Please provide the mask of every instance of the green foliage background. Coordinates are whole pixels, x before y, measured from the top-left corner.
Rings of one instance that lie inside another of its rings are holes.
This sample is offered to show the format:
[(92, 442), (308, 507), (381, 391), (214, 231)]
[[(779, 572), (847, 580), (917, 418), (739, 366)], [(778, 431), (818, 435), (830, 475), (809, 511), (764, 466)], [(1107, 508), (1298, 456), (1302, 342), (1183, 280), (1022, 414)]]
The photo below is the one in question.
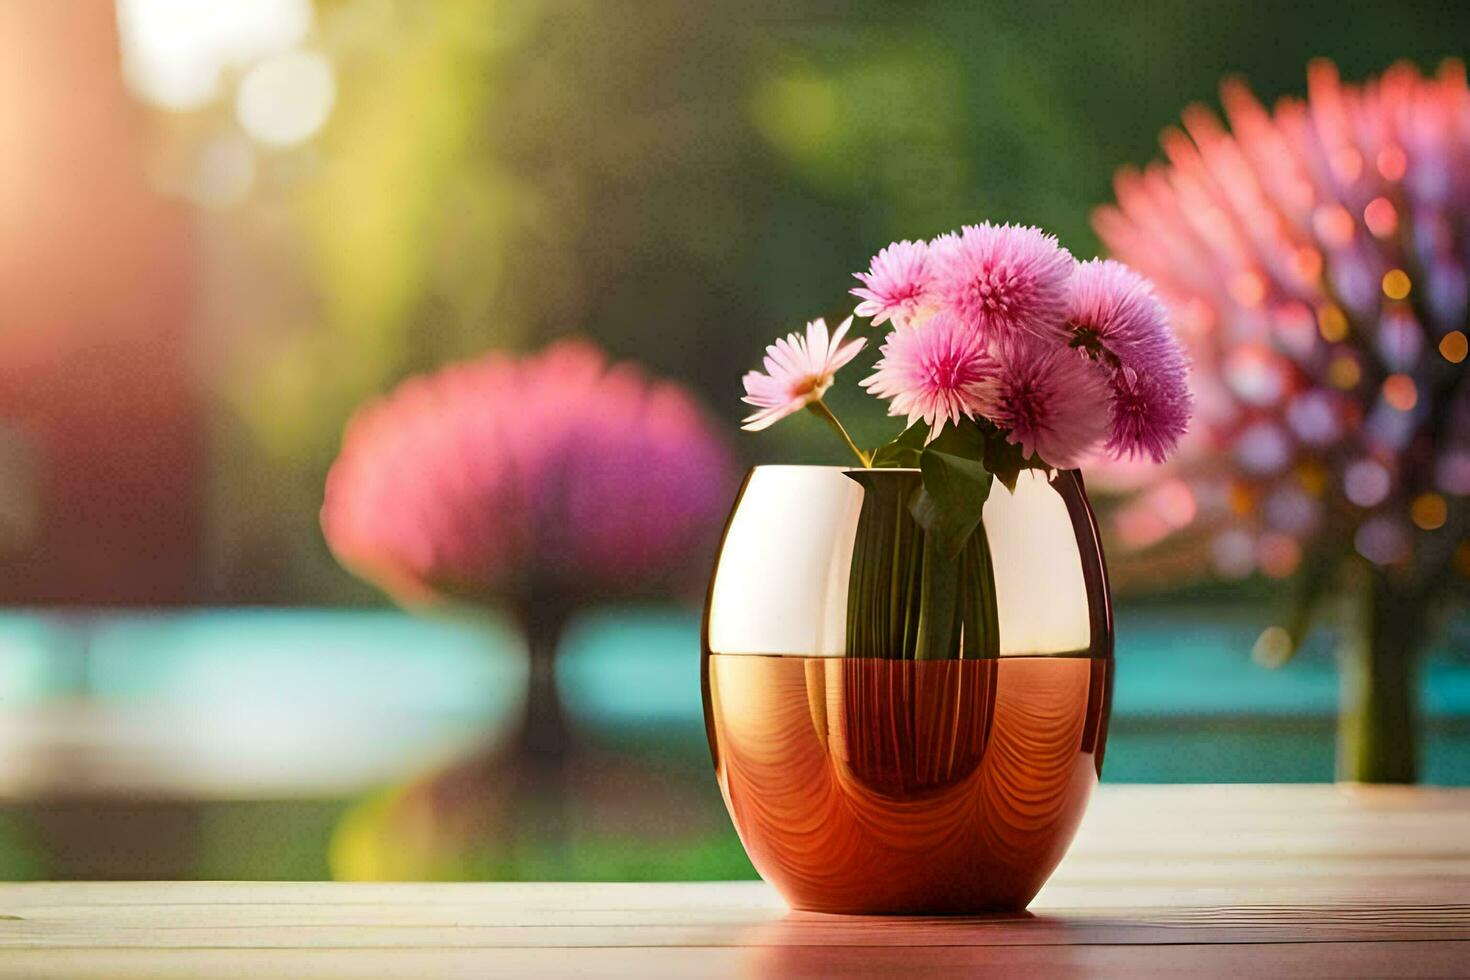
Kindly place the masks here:
[[(734, 428), (741, 371), (757, 363), (764, 343), (818, 315), (841, 319), (851, 308), (849, 274), (885, 243), (987, 218), (1043, 224), (1081, 256), (1097, 252), (1088, 211), (1110, 197), (1114, 169), (1154, 158), (1158, 133), (1192, 100), (1213, 104), (1221, 76), (1242, 73), (1265, 100), (1303, 90), (1306, 61), (1328, 55), (1353, 79), (1406, 57), (1430, 68), (1470, 38), (1470, 6), (1392, 2), (966, 2), (628, 0), (454, 0), (438, 3), (331, 0), (318, 8), (320, 42), (338, 66), (338, 106), (311, 151), (273, 162), (273, 178), (243, 207), (209, 220), (238, 292), (256, 297), (230, 315), (252, 321), (218, 357), (212, 583), (220, 601), (368, 601), (371, 595), (335, 570), (314, 529), (322, 481), (351, 408), (410, 374), (493, 347), (532, 349), (559, 335), (582, 334), (692, 386)], [(814, 419), (800, 419), (759, 438), (760, 458), (835, 462), (841, 454)], [(850, 383), (831, 397), (869, 445), (890, 437), (893, 429)]]

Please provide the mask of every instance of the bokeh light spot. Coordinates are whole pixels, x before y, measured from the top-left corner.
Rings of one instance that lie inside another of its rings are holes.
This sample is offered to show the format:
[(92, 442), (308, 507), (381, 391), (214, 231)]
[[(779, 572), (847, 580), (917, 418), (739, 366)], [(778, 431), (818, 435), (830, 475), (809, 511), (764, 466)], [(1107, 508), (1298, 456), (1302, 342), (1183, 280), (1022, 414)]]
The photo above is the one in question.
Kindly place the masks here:
[(1407, 169), (1407, 157), (1403, 149), (1396, 145), (1391, 144), (1382, 148), (1377, 155), (1376, 162), (1380, 175), (1385, 179), (1391, 181), (1397, 181), (1403, 178)]
[(1441, 491), (1457, 496), (1470, 495), (1470, 450), (1457, 448), (1452, 448), (1442, 454), (1435, 464), (1435, 484)]
[(1382, 290), (1385, 296), (1396, 301), (1405, 299), (1409, 295), (1412, 285), (1410, 278), (1402, 269), (1395, 268), (1387, 272), (1382, 279)]
[(1348, 320), (1342, 309), (1333, 303), (1322, 307), (1318, 312), (1318, 329), (1323, 339), (1329, 342), (1334, 343), (1344, 340), (1348, 333)]
[(1335, 404), (1335, 396), (1326, 391), (1314, 388), (1302, 393), (1292, 400), (1286, 411), (1286, 420), (1295, 435), (1303, 442), (1310, 445), (1326, 445), (1337, 439), (1342, 429), (1342, 420)]
[[(1218, 535), (1211, 543), (1211, 559), (1216, 572), (1223, 577), (1230, 579), (1244, 578), (1252, 572), (1255, 566), (1255, 552), (1254, 543), (1249, 533), (1237, 528), (1227, 530)], [(1470, 567), (1470, 556), (1467, 556), (1467, 567)]]
[(1346, 146), (1333, 154), (1332, 163), (1338, 177), (1343, 183), (1350, 184), (1358, 180), (1362, 173), (1363, 167), (1363, 159), (1358, 150), (1350, 146)]
[(1228, 498), (1229, 507), (1236, 516), (1243, 517), (1249, 516), (1255, 510), (1255, 493), (1246, 483), (1236, 482), (1231, 485)]
[(1255, 475), (1267, 475), (1280, 472), (1290, 464), (1293, 450), (1292, 443), (1284, 430), (1270, 421), (1262, 420), (1248, 426), (1236, 438), (1234, 447), (1236, 460), (1247, 473)]
[(240, 82), (236, 97), (236, 118), (243, 130), (259, 142), (273, 147), (285, 147), (299, 144), (314, 136), (328, 118), (336, 99), (336, 80), (331, 64), (323, 55), (297, 49), (263, 61), (251, 69)]
[(300, 44), (307, 37), (314, 16), (310, 0), (253, 0), (213, 3), (190, 0), (118, 0), (116, 14), (124, 76), (130, 88), (147, 103), (170, 110), (185, 111), (203, 108), (219, 94), (221, 77), (227, 69), (237, 69)]
[(1286, 482), (1275, 489), (1266, 497), (1262, 509), (1265, 520), (1271, 530), (1297, 538), (1305, 537), (1316, 529), (1322, 516), (1322, 508), (1317, 499), (1291, 482)]
[(1354, 545), (1359, 554), (1378, 565), (1389, 565), (1402, 561), (1408, 557), (1410, 549), (1407, 528), (1396, 520), (1381, 515), (1364, 522), (1354, 535)]
[(1260, 406), (1272, 405), (1279, 401), (1285, 393), (1288, 381), (1286, 371), (1288, 366), (1267, 347), (1257, 344), (1247, 344), (1235, 348), (1227, 357), (1224, 369), (1226, 379), (1231, 388), (1241, 399), (1250, 404)]
[(1313, 215), (1313, 224), (1319, 238), (1328, 246), (1334, 248), (1342, 247), (1351, 241), (1354, 233), (1354, 222), (1351, 214), (1339, 204), (1320, 206)]
[(1361, 369), (1356, 361), (1352, 356), (1344, 354), (1333, 359), (1330, 363), (1328, 369), (1329, 380), (1335, 387), (1345, 390), (1352, 389), (1358, 384), (1361, 377)]
[(1364, 210), (1364, 221), (1372, 234), (1381, 239), (1387, 238), (1393, 235), (1397, 228), (1398, 218), (1397, 212), (1392, 203), (1386, 198), (1381, 196), (1371, 201)]
[(1440, 341), (1439, 350), (1444, 359), (1453, 364), (1458, 364), (1465, 360), (1467, 353), (1470, 353), (1470, 342), (1465, 333), (1457, 330), (1445, 335)]
[(1392, 479), (1387, 469), (1375, 460), (1363, 459), (1350, 464), (1345, 471), (1343, 480), (1344, 492), (1351, 502), (1362, 508), (1372, 508), (1387, 498), (1391, 489)]
[(829, 78), (809, 71), (800, 71), (769, 79), (756, 93), (752, 107), (752, 118), (767, 140), (786, 155), (798, 160), (811, 161), (826, 153), (840, 132), (841, 102), (838, 86)]
[(1407, 412), (1412, 410), (1418, 402), (1418, 394), (1417, 387), (1412, 379), (1407, 374), (1395, 374), (1388, 377), (1383, 384), (1382, 393), (1385, 401), (1392, 407), (1402, 412)]
[(1292, 642), (1289, 632), (1281, 626), (1271, 626), (1263, 630), (1253, 645), (1252, 652), (1253, 659), (1262, 666), (1275, 667), (1284, 662), (1292, 654)]
[(1323, 266), (1323, 259), (1321, 254), (1317, 249), (1310, 246), (1304, 246), (1293, 251), (1292, 262), (1293, 269), (1299, 278), (1309, 283), (1317, 281), (1321, 274)]
[(1149, 495), (1149, 501), (1159, 515), (1173, 528), (1182, 528), (1194, 520), (1197, 512), (1197, 503), (1193, 492), (1188, 485), (1181, 480), (1171, 479), (1162, 484)]
[(1280, 579), (1290, 576), (1299, 566), (1301, 558), (1300, 546), (1295, 539), (1288, 535), (1273, 532), (1262, 535), (1257, 548), (1257, 559), (1262, 572), (1271, 578)]
[(1447, 505), (1444, 497), (1436, 493), (1429, 492), (1420, 495), (1413, 500), (1410, 510), (1411, 519), (1416, 526), (1423, 530), (1429, 531), (1436, 530), (1444, 525), (1447, 519)]

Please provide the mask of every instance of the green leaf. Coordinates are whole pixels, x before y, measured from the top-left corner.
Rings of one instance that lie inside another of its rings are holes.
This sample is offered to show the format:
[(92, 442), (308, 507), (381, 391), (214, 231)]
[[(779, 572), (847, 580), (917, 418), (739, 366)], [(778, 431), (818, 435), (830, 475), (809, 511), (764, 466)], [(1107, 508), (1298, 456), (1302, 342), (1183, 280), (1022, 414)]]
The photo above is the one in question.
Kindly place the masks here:
[(895, 439), (877, 448), (872, 455), (871, 463), (873, 467), (914, 468), (919, 467), (919, 455), (923, 448), (929, 431), (926, 423), (921, 420), (910, 426)]
[(999, 656), (999, 625), (996, 584), (993, 561), (985, 527), (982, 522), (971, 537), (959, 561), (961, 580), (961, 586), (958, 612), (962, 621), (962, 657), (971, 659), (982, 658), (994, 659)]
[(958, 423), (952, 423), (944, 427), (936, 437), (929, 443), (927, 447), (949, 454), (977, 461), (983, 460), (987, 447), (988, 441), (986, 433), (978, 424), (967, 418), (961, 418)]
[(933, 539), (942, 556), (952, 559), (958, 556), (980, 522), (993, 482), (993, 476), (979, 457), (983, 450), (973, 456), (957, 454), (950, 449), (968, 450), (963, 435), (940, 445), (943, 435), (920, 454), (923, 489), (910, 508), (913, 517)]
[(955, 555), (945, 555), (943, 544), (932, 534), (926, 534), (922, 550), (918, 626), (913, 655), (916, 660), (950, 659), (960, 654), (961, 630), (961, 616), (959, 608), (960, 568)]
[(1020, 471), (1030, 467), (1020, 446), (1009, 442), (1001, 433), (995, 432), (986, 444), (983, 457), (986, 466), (1009, 491), (1014, 492), (1016, 488)]

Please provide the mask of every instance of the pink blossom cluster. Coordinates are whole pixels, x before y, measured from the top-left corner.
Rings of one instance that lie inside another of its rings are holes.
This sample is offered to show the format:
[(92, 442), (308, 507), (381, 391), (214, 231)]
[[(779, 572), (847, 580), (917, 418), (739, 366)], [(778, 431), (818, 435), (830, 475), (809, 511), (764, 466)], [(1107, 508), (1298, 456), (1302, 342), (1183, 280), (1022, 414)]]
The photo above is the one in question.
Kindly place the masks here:
[(1117, 204), (1098, 210), (1094, 225), (1111, 252), (1153, 279), (1180, 328), (1193, 362), (1203, 433), (1177, 469), (1121, 514), (1124, 538), (1137, 545), (1194, 539), (1220, 574), (1288, 576), (1311, 554), (1359, 554), (1378, 565), (1415, 568), (1429, 577), (1454, 564), (1470, 569), (1470, 553), (1452, 532), (1470, 490), (1470, 390), (1465, 379), (1470, 241), (1470, 95), (1462, 64), (1450, 61), (1433, 78), (1404, 63), (1360, 85), (1343, 84), (1331, 62), (1310, 65), (1306, 100), (1287, 98), (1268, 110), (1236, 79), (1221, 86), (1227, 124), (1202, 107), (1191, 107), (1161, 141), (1167, 160), (1116, 177)]
[[(926, 241), (899, 241), (881, 250), (858, 278), (856, 315), (889, 327), (875, 370), (860, 384), (872, 394), (889, 402), (889, 414), (927, 425), (931, 439), (966, 417), (1001, 434), (1035, 464), (1071, 469), (1101, 449), (1119, 457), (1165, 460), (1187, 429), (1191, 408), (1186, 359), (1148, 280), (1114, 261), (1077, 262), (1053, 237), (1034, 227), (981, 223)], [(824, 323), (815, 322), (805, 343), (796, 334), (769, 348), (765, 369), (746, 376), (747, 399), (760, 410), (746, 421), (750, 429), (805, 407), (818, 407), (836, 369), (860, 352), (862, 339), (839, 345), (851, 322), (845, 323), (829, 345)]]
[(1033, 227), (981, 224), (925, 242), (899, 242), (879, 252), (853, 292), (861, 301), (856, 313), (896, 325), (882, 346), (883, 358), (863, 385), (876, 396), (890, 400), (890, 413), (926, 422), (933, 432), (963, 417), (989, 420), (1028, 456), (1057, 467), (1075, 467), (1101, 445), (1115, 455), (1163, 460), (1171, 453), (1188, 424), (1190, 406), (1186, 361), (1149, 283), (1127, 267), (1112, 261), (1077, 262), (1054, 238)]
[(412, 603), (453, 596), (481, 601), (512, 599), (535, 592), (577, 602), (674, 587), (705, 562), (725, 512), (735, 475), (733, 460), (716, 427), (685, 390), (669, 382), (651, 380), (631, 363), (609, 363), (603, 352), (583, 341), (564, 341), (524, 358), (496, 352), (404, 383), (386, 397), (361, 409), (349, 423), (341, 451), (328, 476), (321, 520), (328, 544), (340, 562), (401, 600)]

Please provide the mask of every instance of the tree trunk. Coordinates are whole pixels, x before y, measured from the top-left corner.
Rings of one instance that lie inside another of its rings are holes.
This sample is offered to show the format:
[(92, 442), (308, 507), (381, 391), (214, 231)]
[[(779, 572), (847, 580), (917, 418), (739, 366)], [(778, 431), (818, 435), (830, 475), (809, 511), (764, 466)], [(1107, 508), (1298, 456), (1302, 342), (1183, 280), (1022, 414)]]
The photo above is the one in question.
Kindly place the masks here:
[(571, 746), (571, 734), (559, 689), (557, 677), (557, 653), (571, 611), (568, 606), (556, 599), (528, 601), (519, 614), (527, 646), (528, 672), (527, 696), (520, 726), (513, 748), (517, 787), (510, 818), (522, 827), (535, 827), (533, 837), (554, 844), (565, 839), (567, 828), (567, 769)]
[(1414, 783), (1417, 779), (1417, 661), (1427, 637), (1426, 614), (1421, 599), (1398, 588), (1379, 570), (1364, 573), (1339, 651), (1340, 693), (1337, 762), (1337, 780), (1370, 783)]

